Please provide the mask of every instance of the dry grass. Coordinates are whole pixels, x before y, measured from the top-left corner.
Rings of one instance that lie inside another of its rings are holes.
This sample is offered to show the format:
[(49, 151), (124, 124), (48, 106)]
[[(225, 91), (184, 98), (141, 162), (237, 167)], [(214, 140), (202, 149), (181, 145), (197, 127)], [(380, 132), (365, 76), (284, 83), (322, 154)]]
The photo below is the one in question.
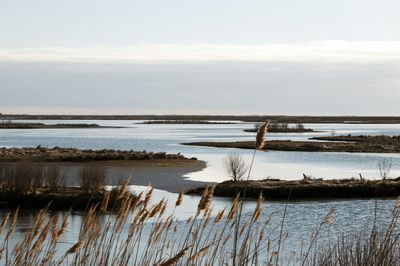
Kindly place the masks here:
[(104, 168), (97, 166), (86, 166), (81, 169), (81, 183), (82, 187), (66, 187), (65, 176), (60, 166), (47, 166), (41, 163), (25, 161), (19, 162), (0, 162), (0, 205), (7, 208), (19, 206), (30, 208), (42, 208), (52, 202), (52, 209), (68, 209), (72, 207), (79, 209), (85, 209), (88, 204), (96, 203), (102, 200), (106, 195), (104, 188), (106, 175)]
[[(286, 260), (282, 258), (284, 235), (278, 238), (267, 233), (273, 216), (263, 216), (263, 196), (259, 197), (250, 219), (239, 224), (239, 239), (234, 238), (236, 224), (239, 220), (237, 214), (241, 201), (239, 197), (234, 200), (229, 208), (221, 210), (215, 215), (212, 214), (212, 188), (208, 189), (201, 198), (194, 216), (185, 221), (179, 221), (172, 215), (165, 212), (167, 202), (163, 200), (151, 205), (152, 190), (135, 198), (129, 193), (125, 184), (113, 192), (121, 203), (116, 214), (104, 216), (104, 210), (115, 202), (106, 197), (102, 203), (90, 207), (81, 226), (79, 237), (67, 249), (59, 250), (63, 235), (69, 228), (70, 213), (58, 221), (57, 216), (46, 216), (47, 208), (39, 212), (30, 231), (25, 233), (25, 237), (14, 246), (9, 246), (9, 240), (15, 232), (18, 210), (4, 217), (0, 225), (0, 263), (8, 265), (283, 265)], [(373, 226), (369, 232), (339, 239), (335, 245), (315, 246), (321, 230), (333, 222), (334, 210), (330, 210), (317, 227), (309, 245), (305, 248), (297, 260), (293, 261), (291, 265), (393, 265), (400, 259), (398, 222), (400, 202), (393, 208), (393, 219), (389, 226), (383, 229)], [(176, 209), (182, 202), (182, 196), (177, 196)], [(234, 252), (234, 240), (238, 249)]]
[(83, 150), (71, 148), (62, 148), (58, 147), (50, 148), (46, 148), (39, 145), (35, 148), (0, 148), (0, 160), (5, 161), (18, 161), (59, 162), (63, 161), (72, 162), (102, 161), (139, 160), (189, 160), (180, 154), (168, 154), (164, 152), (159, 152), (155, 153), (146, 151), (126, 151), (106, 149), (100, 150), (90, 150), (92, 149)]
[[(207, 190), (200, 201), (195, 216), (183, 223), (178, 221), (173, 216), (165, 215), (166, 201), (162, 200), (154, 205), (149, 205), (152, 189), (145, 195), (134, 197), (122, 186), (117, 192), (122, 203), (117, 214), (104, 222), (101, 210), (108, 204), (112, 204), (105, 199), (102, 204), (93, 206), (88, 210), (86, 218), (81, 227), (79, 238), (62, 256), (55, 256), (60, 238), (68, 228), (69, 214), (61, 221), (53, 217), (44, 218), (44, 214), (47, 210), (42, 210), (38, 215), (31, 231), (26, 234), (25, 238), (11, 250), (8, 246), (7, 241), (15, 229), (15, 219), (5, 219), (5, 227), (9, 229), (2, 232), (6, 234), (0, 252), (1, 260), (8, 265), (57, 265), (61, 264), (76, 265), (109, 265), (113, 264), (122, 265), (213, 265), (231, 264), (232, 258), (229, 254), (231, 249), (233, 226), (237, 220), (231, 219), (232, 215), (225, 215), (223, 211), (219, 212), (215, 219), (212, 219), (211, 203), (212, 199), (212, 189)], [(251, 223), (244, 224), (241, 229), (241, 248), (238, 258), (241, 264), (255, 263), (267, 240), (260, 236), (261, 230), (266, 226), (266, 222), (259, 218), (262, 202), (261, 197)], [(182, 202), (182, 198), (178, 197), (176, 208)], [(230, 212), (234, 212), (238, 204), (234, 204)], [(150, 234), (144, 234), (144, 228), (148, 230)], [(181, 233), (175, 234), (178, 229)]]
[(65, 187), (65, 179), (66, 179), (62, 171), (61, 167), (57, 166), (48, 166), (46, 170), (46, 179), (45, 177), (46, 183), (45, 182), (47, 188), (48, 187), (49, 188), (51, 192), (58, 192), (60, 189)]
[(28, 161), (21, 161), (16, 163), (6, 162), (0, 162), (0, 179), (1, 187), (0, 191), (5, 192), (13, 192), (21, 194), (36, 192), (44, 188), (48, 188), (50, 191), (55, 192), (64, 187), (65, 178), (60, 167), (52, 166), (45, 166), (45, 164)]
[[(347, 179), (332, 180), (314, 179), (307, 178), (307, 179), (288, 181), (276, 179), (255, 180), (232, 182), (234, 181), (227, 181), (217, 184), (215, 188), (215, 195), (223, 197), (234, 197), (239, 191), (243, 194), (246, 190), (246, 197), (256, 199), (261, 192), (268, 199), (286, 199), (290, 196), (291, 199), (308, 199), (361, 198), (388, 197), (395, 197), (400, 195), (400, 181), (387, 179), (385, 180)], [(200, 194), (204, 188), (199, 187), (188, 191), (191, 194)]]
[(92, 193), (97, 192), (103, 189), (106, 183), (106, 170), (104, 167), (96, 165), (87, 165), (83, 167), (82, 167), (80, 171), (79, 178), (80, 187), (85, 191), (89, 193)]
[(360, 232), (356, 232), (350, 235), (345, 235), (339, 236), (334, 244), (320, 245), (316, 246), (312, 255), (304, 259), (304, 263), (308, 265), (339, 266), (357, 266), (361, 265), (378, 266), (386, 266), (399, 265), (400, 259), (400, 234), (398, 221), (400, 217), (400, 198), (398, 198), (392, 212), (393, 214), (392, 219), (386, 227), (382, 228), (378, 227), (376, 223), (376, 210), (375, 213), (375, 219), (370, 223), (371, 228)]
[[(8, 265), (113, 265), (215, 265), (232, 264), (232, 254), (231, 250), (233, 227), (237, 220), (232, 218), (238, 207), (238, 200), (234, 202), (228, 216), (224, 211), (220, 211), (216, 217), (212, 219), (212, 187), (206, 191), (200, 201), (195, 215), (186, 222), (180, 222), (174, 217), (165, 213), (166, 203), (165, 199), (153, 205), (149, 204), (152, 192), (134, 197), (126, 191), (126, 186), (121, 186), (117, 193), (121, 203), (117, 214), (104, 220), (102, 215), (105, 205), (112, 204), (106, 197), (100, 205), (93, 205), (87, 212), (86, 218), (81, 227), (79, 238), (62, 256), (56, 256), (58, 245), (63, 234), (68, 230), (69, 213), (59, 222), (56, 217), (45, 216), (47, 209), (40, 211), (31, 230), (25, 234), (25, 238), (11, 248), (7, 242), (15, 230), (17, 213), (6, 216), (1, 226), (0, 237), (3, 241), (0, 251), (0, 261)], [(261, 219), (262, 197), (260, 197), (251, 222), (241, 226), (240, 251), (237, 258), (241, 265), (248, 264), (255, 264), (261, 254), (272, 254), (272, 250), (265, 249), (267, 239), (260, 235), (269, 222)], [(182, 196), (178, 196), (176, 208), (182, 203)], [(175, 234), (179, 230), (180, 234)]]
[[(46, 189), (51, 192), (58, 192), (64, 188), (65, 188), (65, 177), (60, 166), (47, 166), (41, 163), (26, 161), (22, 161), (20, 162), (0, 162), (0, 192), (13, 192), (21, 194), (34, 193), (45, 190)], [(79, 175), (81, 188), (83, 191), (93, 193), (101, 191), (105, 185), (106, 177), (106, 170), (104, 167), (97, 165), (86, 165), (82, 167)]]
[[(151, 206), (152, 189), (145, 194), (133, 195), (127, 190), (127, 183), (107, 194), (101, 203), (89, 206), (80, 229), (79, 237), (68, 249), (62, 250), (62, 254), (57, 253), (63, 236), (69, 227), (69, 213), (60, 222), (56, 216), (45, 216), (48, 207), (40, 211), (30, 231), (26, 233), (24, 238), (11, 248), (8, 242), (15, 232), (18, 210), (4, 218), (0, 226), (0, 262), (7, 265), (172, 265), (281, 265), (286, 262), (282, 255), (285, 238), (284, 226), (288, 205), (286, 205), (277, 236), (266, 233), (273, 216), (262, 216), (264, 197), (260, 194), (250, 219), (243, 219), (243, 199), (246, 195), (247, 184), (244, 188), (243, 196), (237, 194), (230, 207), (219, 211), (214, 218), (212, 210), (212, 203), (215, 187), (205, 188), (194, 215), (185, 222), (181, 222), (173, 215), (166, 213), (167, 201), (163, 199)], [(329, 210), (317, 226), (309, 244), (300, 254), (300, 257), (290, 265), (396, 265), (400, 259), (400, 235), (398, 225), (400, 214), (400, 199), (398, 199), (393, 210), (393, 217), (389, 227), (380, 230), (375, 224), (369, 234), (357, 235), (349, 241), (344, 237), (334, 246), (316, 246), (317, 240), (322, 229), (334, 221), (334, 209)], [(81, 171), (82, 187), (91, 192), (102, 187), (103, 169), (95, 167), (86, 167)], [(14, 171), (12, 177), (18, 182), (10, 187), (36, 186), (43, 180), (32, 178), (30, 182), (19, 184), (29, 168), (38, 178), (40, 171), (27, 166), (21, 173)], [(256, 151), (264, 146), (267, 123), (263, 129), (259, 131), (247, 179), (250, 177)], [(113, 215), (103, 216), (112, 205), (118, 206), (118, 211)], [(181, 193), (174, 204), (178, 209), (184, 199)], [(1, 174), (10, 170), (6, 167), (1, 166)]]

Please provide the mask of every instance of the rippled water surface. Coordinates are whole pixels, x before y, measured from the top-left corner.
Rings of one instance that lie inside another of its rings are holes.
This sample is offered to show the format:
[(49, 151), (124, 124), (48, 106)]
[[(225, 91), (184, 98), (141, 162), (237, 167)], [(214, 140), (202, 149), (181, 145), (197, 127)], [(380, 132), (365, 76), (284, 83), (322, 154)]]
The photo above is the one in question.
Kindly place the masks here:
[[(246, 123), (215, 125), (181, 125), (137, 124), (142, 121), (106, 121), (100, 120), (92, 121), (47, 121), (35, 121), (49, 124), (62, 123), (95, 123), (105, 126), (118, 126), (124, 128), (74, 129), (4, 129), (0, 130), (0, 147), (34, 147), (38, 145), (49, 147), (72, 147), (90, 149), (101, 149), (105, 148), (129, 150), (165, 151), (171, 153), (180, 153), (189, 157), (196, 157), (207, 162), (207, 168), (202, 171), (188, 174), (187, 178), (194, 180), (219, 182), (227, 179), (223, 171), (222, 162), (223, 157), (233, 150), (242, 154), (249, 160), (253, 151), (189, 146), (180, 145), (184, 142), (203, 141), (229, 141), (252, 140), (255, 133), (245, 133), (243, 129), (252, 128), (254, 124)], [(391, 160), (393, 164), (391, 177), (400, 176), (400, 155), (392, 154), (323, 153), (270, 151), (257, 153), (252, 179), (261, 179), (269, 176), (284, 179), (300, 179), (303, 173), (316, 177), (331, 178), (347, 178), (356, 176), (360, 173), (366, 178), (379, 178), (377, 165), (380, 160)], [(336, 209), (335, 223), (323, 232), (326, 236), (353, 232), (362, 229), (371, 224), (374, 214), (375, 202), (377, 203), (378, 219), (382, 224), (389, 220), (394, 199), (380, 200), (348, 200), (291, 202), (288, 206), (288, 213), (285, 219), (285, 229), (288, 233), (287, 250), (298, 250), (300, 245), (308, 241), (313, 230), (331, 207)], [(400, 125), (307, 124), (305, 126), (313, 129), (318, 132), (299, 134), (269, 134), (268, 139), (280, 139), (303, 140), (316, 136), (336, 134), (400, 135)], [(35, 211), (24, 210), (21, 215), (13, 241), (19, 241), (25, 232), (32, 225)], [(276, 213), (271, 229), (278, 229), (286, 202), (265, 202), (265, 215)], [(198, 198), (186, 196), (182, 207), (174, 213), (178, 218), (185, 219), (192, 215), (197, 206)], [(71, 227), (64, 239), (66, 247), (75, 241), (83, 216), (79, 212), (72, 215)], [(154, 201), (165, 197), (174, 203), (177, 194), (157, 190)], [(229, 199), (216, 198), (214, 203), (216, 211), (229, 204)], [(245, 209), (245, 216), (250, 216), (255, 202), (248, 202)], [(146, 189), (142, 187), (132, 187), (136, 191)], [(1, 210), (0, 217), (5, 214), (7, 210)]]
[[(118, 126), (126, 128), (50, 129), (16, 129), (6, 129), (0, 130), (0, 146), (9, 147), (34, 147), (38, 145), (49, 147), (57, 146), (96, 149), (109, 148), (113, 149), (130, 150), (164, 151), (172, 153), (180, 153), (186, 156), (195, 157), (208, 163), (208, 167), (202, 171), (189, 174), (188, 178), (193, 180), (222, 182), (226, 179), (222, 164), (223, 156), (234, 150), (242, 154), (249, 160), (253, 151), (221, 148), (185, 146), (180, 143), (199, 141), (231, 141), (250, 140), (254, 139), (254, 133), (243, 133), (243, 129), (254, 127), (252, 123), (226, 124), (180, 125), (138, 124), (142, 121), (97, 120), (83, 121), (85, 120), (59, 121), (35, 121), (49, 124), (64, 123), (95, 123), (105, 126)], [(343, 178), (358, 177), (359, 173), (370, 179), (379, 178), (377, 163), (385, 159), (391, 160), (393, 165), (390, 177), (400, 177), (400, 154), (326, 153), (269, 151), (257, 153), (252, 179), (260, 179), (270, 177), (286, 179), (300, 179), (303, 173), (316, 177), (329, 178)], [(296, 134), (272, 133), (268, 135), (269, 139), (307, 140), (309, 137), (335, 134), (339, 135), (356, 134), (379, 135), (400, 135), (400, 125), (370, 125), (348, 124), (305, 124), (306, 127), (313, 129), (317, 132)]]

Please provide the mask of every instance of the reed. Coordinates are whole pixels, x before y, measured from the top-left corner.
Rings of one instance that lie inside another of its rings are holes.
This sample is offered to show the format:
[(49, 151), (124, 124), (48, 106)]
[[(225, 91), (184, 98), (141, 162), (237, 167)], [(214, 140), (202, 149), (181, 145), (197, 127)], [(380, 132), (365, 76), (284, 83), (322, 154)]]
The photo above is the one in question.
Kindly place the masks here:
[(41, 163), (29, 161), (9, 162), (0, 161), (0, 174), (1, 192), (9, 191), (11, 192), (25, 194), (38, 191), (44, 188), (48, 188), (51, 192), (57, 192), (61, 188), (65, 186), (65, 178), (60, 167), (54, 166), (46, 166)]
[[(235, 214), (240, 200), (238, 196), (232, 203), (228, 212), (224, 209), (216, 213), (212, 220), (212, 187), (200, 198), (198, 210), (189, 221), (179, 221), (172, 215), (165, 212), (166, 201), (162, 200), (153, 204), (144, 200), (151, 198), (152, 190), (139, 198), (124, 192), (117, 213), (104, 213), (105, 205), (114, 204), (109, 198), (100, 204), (93, 205), (88, 209), (81, 227), (79, 237), (68, 247), (61, 248), (64, 233), (69, 230), (70, 212), (66, 213), (61, 219), (48, 213), (49, 207), (39, 212), (31, 230), (25, 233), (25, 238), (11, 247), (9, 242), (16, 230), (18, 210), (12, 214), (6, 215), (0, 226), (0, 263), (10, 265), (187, 265), (232, 265), (234, 261), (238, 265), (285, 265), (288, 259), (281, 256), (278, 250), (281, 240), (271, 234), (270, 223), (275, 214), (261, 215), (263, 200), (261, 194), (249, 219), (239, 227), (238, 251), (234, 254), (233, 237), (235, 230)], [(392, 222), (385, 228), (372, 227), (371, 231), (342, 237), (333, 245), (316, 245), (321, 230), (333, 222), (334, 210), (329, 210), (316, 228), (309, 245), (300, 258), (292, 261), (292, 265), (394, 265), (400, 259), (399, 244), (400, 235), (398, 225), (400, 199), (393, 209)], [(181, 203), (184, 198), (178, 197)], [(119, 190), (125, 189), (121, 186)]]
[[(140, 201), (129, 193), (122, 193), (121, 203), (117, 213), (104, 222), (104, 205), (114, 204), (107, 199), (100, 205), (93, 205), (88, 209), (85, 220), (82, 225), (79, 237), (62, 255), (57, 257), (57, 248), (60, 243), (62, 236), (68, 229), (70, 215), (66, 214), (62, 221), (58, 221), (55, 217), (46, 216), (47, 208), (41, 211), (38, 215), (31, 231), (27, 232), (25, 238), (20, 242), (16, 244), (12, 251), (6, 248), (0, 250), (1, 259), (7, 257), (6, 264), (17, 265), (105, 265), (113, 264), (125, 265), (134, 263), (140, 265), (199, 265), (221, 263), (231, 264), (232, 257), (226, 256), (226, 252), (230, 252), (230, 242), (234, 221), (227, 216), (223, 210), (216, 215), (215, 219), (211, 219), (212, 215), (212, 187), (203, 196), (199, 202), (197, 212), (186, 229), (180, 229), (181, 234), (174, 239), (170, 236), (175, 235), (176, 229), (182, 227), (182, 222), (165, 213), (166, 200), (150, 205), (151, 191), (147, 192)], [(248, 261), (253, 248), (249, 244), (251, 239), (258, 238), (260, 227), (256, 226), (259, 222), (259, 216), (253, 223), (243, 227), (243, 235), (246, 235), (246, 252), (241, 253), (241, 261)], [(2, 247), (7, 247), (7, 242), (15, 230), (17, 214), (5, 217), (1, 226), (0, 235), (3, 240)], [(144, 235), (143, 228), (149, 228), (150, 235)], [(181, 205), (183, 197), (179, 196), (177, 202)], [(232, 206), (231, 213), (235, 210), (236, 206)], [(263, 241), (258, 241), (260, 247)], [(222, 225), (224, 233), (220, 231)], [(8, 231), (3, 229), (9, 227)], [(238, 205), (234, 201), (233, 205)], [(258, 212), (260, 205), (256, 210)]]
[[(400, 215), (399, 205), (395, 204), (392, 215), (392, 219), (388, 225), (384, 227), (377, 226), (376, 221), (376, 215), (367, 229), (347, 235), (338, 236), (336, 240), (333, 244), (321, 245), (316, 245), (311, 255), (304, 258), (303, 265), (320, 265), (327, 266), (340, 265), (338, 266), (350, 265), (359, 266), (364, 265), (379, 266), (398, 265), (400, 258), (400, 235), (398, 222)], [(400, 202), (399, 198), (396, 202)]]
[(104, 167), (93, 165), (87, 165), (83, 167), (82, 167), (80, 171), (79, 179), (80, 187), (85, 191), (89, 193), (92, 193), (100, 191), (105, 185), (106, 181), (106, 170)]
[[(243, 200), (246, 195), (246, 188), (242, 194), (238, 193), (229, 207), (214, 214), (213, 209), (214, 187), (207, 187), (203, 192), (193, 216), (186, 221), (180, 221), (172, 214), (166, 212), (167, 202), (164, 198), (152, 204), (153, 189), (133, 196), (129, 191), (128, 181), (117, 188), (105, 193), (101, 201), (95, 204), (88, 204), (86, 212), (77, 237), (70, 246), (62, 248), (63, 236), (69, 229), (69, 212), (61, 219), (49, 214), (50, 205), (39, 212), (31, 229), (26, 233), (24, 238), (11, 247), (9, 241), (16, 232), (17, 224), (18, 210), (5, 216), (0, 226), (0, 264), (14, 265), (165, 265), (283, 265), (289, 261), (283, 255), (284, 245), (288, 232), (283, 231), (286, 213), (290, 211), (287, 203), (279, 226), (271, 228), (271, 220), (275, 219), (274, 214), (262, 215), (264, 198), (260, 193), (254, 209), (245, 220), (243, 212)], [(334, 222), (334, 209), (329, 210), (317, 225), (305, 252), (299, 251), (300, 256), (292, 261), (289, 265), (395, 265), (400, 259), (400, 235), (398, 221), (400, 214), (400, 197), (394, 204), (391, 222), (386, 228), (379, 228), (374, 221), (371, 231), (356, 233), (352, 236), (341, 236), (335, 245), (320, 245), (318, 239), (322, 230)], [(82, 186), (89, 193), (101, 189), (104, 184), (102, 180), (93, 180), (103, 175), (102, 169), (86, 168), (81, 172)], [(257, 149), (263, 148), (268, 123), (265, 123), (257, 135), (256, 144), (247, 179), (249, 178)], [(6, 185), (10, 189), (22, 188), (30, 190), (35, 182), (15, 185), (12, 181)], [(173, 204), (174, 211), (183, 204), (184, 198), (181, 192)], [(8, 166), (0, 166), (1, 178), (9, 170)], [(20, 182), (17, 172), (13, 179)], [(35, 171), (38, 176), (41, 171)]]

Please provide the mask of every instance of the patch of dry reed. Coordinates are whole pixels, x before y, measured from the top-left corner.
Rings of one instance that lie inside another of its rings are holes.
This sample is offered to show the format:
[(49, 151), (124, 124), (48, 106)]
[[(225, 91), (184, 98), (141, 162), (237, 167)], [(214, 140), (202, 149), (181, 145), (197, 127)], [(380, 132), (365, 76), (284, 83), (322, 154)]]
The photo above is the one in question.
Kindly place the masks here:
[[(212, 187), (206, 190), (199, 202), (197, 211), (187, 222), (180, 221), (165, 212), (166, 200), (162, 200), (156, 203), (151, 203), (152, 190), (136, 196), (123, 192), (127, 189), (121, 186), (118, 191), (111, 191), (102, 203), (89, 208), (82, 224), (79, 236), (72, 245), (61, 253), (58, 249), (63, 236), (69, 227), (69, 212), (61, 220), (47, 213), (48, 207), (39, 212), (31, 230), (27, 232), (24, 239), (11, 248), (8, 243), (16, 228), (18, 211), (5, 217), (0, 225), (0, 237), (3, 241), (0, 246), (0, 262), (9, 265), (234, 265), (271, 265), (281, 265), (281, 257), (277, 238), (272, 238), (267, 229), (272, 219), (272, 214), (268, 216), (262, 215), (263, 198), (261, 194), (249, 219), (239, 225), (238, 251), (233, 253), (235, 225), (238, 221), (238, 209), (241, 201), (239, 196), (234, 199), (229, 209), (219, 210), (212, 219)], [(330, 210), (316, 229), (309, 246), (298, 265), (366, 265), (367, 258), (374, 265), (390, 265), (400, 258), (399, 245), (399, 234), (397, 224), (400, 204), (395, 204), (392, 224), (383, 232), (374, 227), (371, 233), (349, 239), (342, 238), (336, 245), (322, 247), (314, 245), (321, 229), (333, 222), (334, 209)], [(117, 213), (104, 216), (108, 205), (114, 205), (116, 200), (120, 201)], [(178, 209), (184, 200), (180, 194), (174, 207)], [(342, 260), (350, 264), (341, 264)]]

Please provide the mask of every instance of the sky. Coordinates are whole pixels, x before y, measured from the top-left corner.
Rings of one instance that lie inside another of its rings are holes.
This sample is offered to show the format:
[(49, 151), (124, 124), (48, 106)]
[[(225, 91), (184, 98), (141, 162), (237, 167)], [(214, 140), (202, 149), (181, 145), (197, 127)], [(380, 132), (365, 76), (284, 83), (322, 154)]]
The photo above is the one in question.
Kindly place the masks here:
[(400, 115), (397, 107), (400, 96), (400, 30), (399, 1), (385, 0), (338, 0), (334, 1), (312, 0), (193, 1), (189, 0), (153, 1), (116, 0), (112, 1), (92, 0), (0, 0), (0, 113), (62, 114), (276, 114), (299, 115)]

